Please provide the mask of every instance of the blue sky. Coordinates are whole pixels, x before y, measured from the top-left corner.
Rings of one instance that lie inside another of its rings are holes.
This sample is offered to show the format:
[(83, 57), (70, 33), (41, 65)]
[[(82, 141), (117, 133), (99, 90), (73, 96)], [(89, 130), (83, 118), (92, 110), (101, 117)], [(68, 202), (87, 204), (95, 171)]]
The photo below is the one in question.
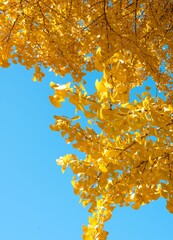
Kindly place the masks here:
[[(62, 175), (60, 167), (56, 165), (56, 159), (64, 154), (74, 152), (70, 145), (66, 145), (64, 140), (57, 133), (50, 130), (49, 125), (54, 123), (53, 115), (63, 114), (64, 115), (71, 110), (70, 105), (67, 104), (65, 111), (55, 109), (49, 102), (48, 96), (54, 94), (49, 85), (50, 81), (58, 82), (58, 78), (49, 72), (41, 83), (31, 81), (33, 71), (26, 71), (25, 68), (13, 64), (9, 69), (0, 69), (0, 167), (0, 239), (5, 240), (80, 240), (82, 233), (82, 225), (87, 223), (88, 214), (86, 209), (78, 203), (79, 197), (74, 195), (71, 183), (71, 172), (68, 170)], [(108, 240), (120, 239), (123, 240), (154, 240), (171, 239), (172, 235), (173, 215), (168, 212), (165, 207), (165, 201), (160, 199), (136, 211), (128, 207), (116, 209), (111, 220), (106, 225), (106, 230), (110, 232)], [(152, 87), (153, 95), (155, 90), (153, 81), (148, 81)], [(136, 89), (138, 92), (143, 91), (145, 87)], [(91, 77), (97, 78), (96, 74)]]

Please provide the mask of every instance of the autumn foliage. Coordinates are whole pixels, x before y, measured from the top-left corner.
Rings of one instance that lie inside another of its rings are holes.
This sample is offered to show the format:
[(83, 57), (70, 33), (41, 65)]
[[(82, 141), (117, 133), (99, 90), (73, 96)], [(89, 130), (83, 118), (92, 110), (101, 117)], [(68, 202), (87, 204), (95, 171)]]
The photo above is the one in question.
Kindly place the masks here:
[[(88, 226), (83, 226), (83, 240), (105, 240), (108, 233), (104, 229), (104, 223), (111, 218), (112, 212), (117, 206), (131, 206), (135, 209), (161, 197), (166, 199), (168, 210), (173, 214), (173, 91), (172, 87), (173, 45), (173, 2), (169, 0), (100, 0), (34, 0), (30, 1), (24, 0), (9, 0), (0, 2), (0, 66), (9, 68), (10, 62), (23, 64), (27, 69), (35, 67), (34, 80), (41, 81), (44, 75), (41, 67), (50, 68), (54, 73), (63, 76), (70, 73), (74, 81), (61, 85), (52, 82), (51, 86), (55, 94), (49, 98), (54, 107), (61, 107), (64, 101), (69, 101), (76, 109), (73, 117), (55, 116), (55, 124), (51, 126), (52, 130), (59, 131), (68, 143), (72, 143), (74, 148), (85, 154), (85, 159), (79, 159), (75, 154), (69, 154), (59, 158), (56, 162), (61, 166), (63, 172), (69, 165), (74, 174), (72, 181), (74, 192), (80, 196), (80, 200), (83, 206), (89, 206), (90, 213)], [(164, 92), (166, 100), (159, 98), (156, 94), (153, 98), (149, 92), (149, 88), (139, 97), (139, 101), (129, 102), (130, 89), (143, 83), (149, 76), (154, 79), (157, 89)], [(95, 81), (95, 92), (87, 93), (87, 86), (90, 80), (84, 81), (86, 72), (91, 72), (95, 70), (102, 73), (102, 78)], [(84, 127), (80, 118), (88, 121)]]

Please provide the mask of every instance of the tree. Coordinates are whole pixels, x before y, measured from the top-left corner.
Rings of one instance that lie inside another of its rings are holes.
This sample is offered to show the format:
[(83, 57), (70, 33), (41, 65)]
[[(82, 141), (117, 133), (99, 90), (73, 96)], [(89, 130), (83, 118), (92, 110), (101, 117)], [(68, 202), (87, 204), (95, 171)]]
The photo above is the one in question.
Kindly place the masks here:
[[(89, 210), (90, 214), (88, 226), (83, 226), (83, 240), (106, 239), (107, 233), (104, 229), (104, 222), (110, 219), (112, 212), (117, 205), (124, 206), (131, 206), (135, 209), (163, 196), (167, 202), (166, 208), (173, 214), (173, 93), (172, 88), (173, 40), (173, 4), (171, 0), (142, 0), (100, 0), (74, 0), (60, 1), (52, 0), (8, 0), (0, 4), (0, 19), (1, 23), (0, 34), (0, 66), (9, 68), (10, 62), (23, 64), (27, 69), (34, 67), (35, 71), (33, 80), (41, 81), (44, 75), (41, 67), (50, 68), (54, 73), (63, 76), (71, 74), (74, 82), (62, 84), (50, 83), (55, 94), (49, 98), (54, 107), (61, 107), (62, 102), (67, 100), (76, 107), (79, 116), (75, 116), (71, 118), (63, 116), (55, 116), (55, 124), (51, 126), (52, 130), (59, 131), (66, 141), (85, 154), (85, 159), (80, 159), (73, 154), (58, 158), (57, 163), (62, 166), (63, 172), (69, 165), (74, 174), (72, 181), (74, 192), (80, 196), (80, 200), (83, 206), (90, 206)], [(149, 85), (142, 95), (138, 95), (139, 101), (129, 102), (129, 95), (132, 88), (141, 84), (150, 76), (156, 81), (157, 91), (162, 90), (166, 97), (165, 101), (156, 95), (152, 97), (149, 92)], [(88, 94), (86, 88), (85, 74), (94, 70), (102, 73), (101, 81), (95, 80), (95, 92)], [(86, 126), (81, 127), (80, 117), (87, 119)]]

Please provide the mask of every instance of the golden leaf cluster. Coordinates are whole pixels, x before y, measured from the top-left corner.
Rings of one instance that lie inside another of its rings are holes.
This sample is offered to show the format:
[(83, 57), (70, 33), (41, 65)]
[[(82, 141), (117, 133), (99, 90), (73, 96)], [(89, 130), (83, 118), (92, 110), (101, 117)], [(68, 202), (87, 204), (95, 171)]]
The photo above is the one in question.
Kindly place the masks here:
[[(75, 154), (68, 154), (58, 159), (57, 163), (62, 166), (63, 173), (69, 165), (74, 174), (72, 181), (75, 194), (80, 195), (80, 200), (84, 207), (88, 205), (90, 214), (88, 226), (83, 226), (83, 240), (105, 240), (108, 234), (104, 229), (104, 223), (111, 218), (112, 212), (117, 206), (131, 206), (135, 209), (161, 197), (165, 198), (167, 202), (166, 208), (173, 214), (173, 90), (172, 86), (173, 46), (173, 2), (169, 0), (131, 0), (82, 0), (57, 0), (7, 0), (0, 3), (0, 66), (9, 68), (11, 61), (15, 64), (19, 63), (29, 69), (35, 67), (34, 80), (41, 81), (44, 76), (43, 68), (50, 68), (54, 73), (63, 76), (71, 74), (74, 81), (61, 85), (51, 82), (51, 86), (54, 91), (54, 95), (49, 97), (51, 102), (55, 107), (63, 107), (63, 101), (69, 101), (77, 110), (73, 117), (55, 116), (55, 124), (51, 126), (52, 130), (59, 131), (68, 143), (72, 143), (74, 148), (85, 154), (85, 159), (79, 159)], [(129, 102), (130, 91), (133, 87), (141, 85), (149, 76), (153, 77), (158, 91), (163, 91), (166, 97), (165, 101), (157, 96), (152, 97), (149, 92), (151, 87), (146, 86), (146, 92), (139, 96), (140, 101)], [(102, 78), (95, 81), (95, 92), (87, 94), (87, 85), (93, 84), (84, 80), (86, 73), (95, 70), (102, 73)], [(81, 124), (83, 119), (87, 119), (86, 127)]]

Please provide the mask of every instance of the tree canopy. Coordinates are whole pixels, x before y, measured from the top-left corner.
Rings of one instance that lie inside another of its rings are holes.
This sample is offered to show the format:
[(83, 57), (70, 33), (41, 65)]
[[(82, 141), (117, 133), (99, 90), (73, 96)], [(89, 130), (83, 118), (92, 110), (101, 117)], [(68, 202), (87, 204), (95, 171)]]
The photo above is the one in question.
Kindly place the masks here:
[[(54, 107), (61, 107), (64, 101), (68, 101), (77, 108), (74, 117), (62, 116), (55, 116), (55, 124), (51, 126), (52, 130), (59, 131), (66, 141), (85, 154), (85, 159), (79, 159), (75, 154), (69, 154), (59, 158), (56, 162), (61, 165), (63, 172), (69, 165), (74, 174), (72, 181), (74, 192), (80, 196), (80, 200), (83, 206), (89, 206), (90, 213), (88, 226), (83, 226), (83, 240), (105, 240), (108, 233), (104, 229), (104, 223), (111, 218), (112, 212), (117, 206), (131, 206), (135, 209), (161, 197), (165, 198), (167, 202), (166, 208), (173, 214), (173, 93), (172, 89), (173, 43), (173, 2), (169, 0), (100, 0), (68, 0), (64, 1), (60, 0), (8, 0), (0, 3), (0, 67), (9, 67), (11, 62), (15, 64), (19, 63), (29, 69), (35, 67), (34, 80), (41, 81), (44, 76), (43, 68), (50, 68), (54, 73), (63, 76), (70, 73), (74, 81), (61, 85), (52, 82), (51, 86), (55, 94), (49, 98)], [(156, 91), (155, 97), (150, 95), (148, 86), (143, 94), (138, 96), (140, 101), (129, 102), (130, 89), (143, 83), (149, 76), (154, 79), (157, 89), (164, 92), (166, 100), (159, 98)], [(102, 79), (95, 81), (95, 92), (87, 93), (86, 81), (84, 79), (85, 74), (95, 70), (102, 73)], [(88, 119), (86, 126), (82, 126), (80, 118)]]

